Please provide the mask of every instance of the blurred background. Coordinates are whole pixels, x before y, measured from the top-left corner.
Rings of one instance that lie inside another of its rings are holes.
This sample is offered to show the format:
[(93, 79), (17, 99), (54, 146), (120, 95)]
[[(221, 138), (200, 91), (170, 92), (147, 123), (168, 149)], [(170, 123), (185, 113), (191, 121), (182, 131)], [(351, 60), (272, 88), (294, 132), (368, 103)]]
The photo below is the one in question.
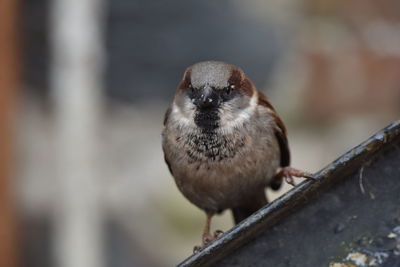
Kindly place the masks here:
[[(172, 266), (192, 254), (193, 245), (198, 245), (206, 216), (179, 193), (163, 160), (160, 137), (163, 116), (186, 67), (201, 60), (223, 60), (240, 66), (261, 90), (269, 96), (288, 128), (290, 145), (293, 157), (292, 166), (315, 172), (389, 123), (400, 117), (400, 1), (346, 0), (196, 1), (175, 0), (165, 1), (120, 0), (1, 0), (0, 5), (0, 266), (69, 267)], [(214, 219), (212, 228), (226, 231), (233, 225), (228, 211)], [(280, 192), (268, 192), (270, 200), (291, 188), (286, 185)]]

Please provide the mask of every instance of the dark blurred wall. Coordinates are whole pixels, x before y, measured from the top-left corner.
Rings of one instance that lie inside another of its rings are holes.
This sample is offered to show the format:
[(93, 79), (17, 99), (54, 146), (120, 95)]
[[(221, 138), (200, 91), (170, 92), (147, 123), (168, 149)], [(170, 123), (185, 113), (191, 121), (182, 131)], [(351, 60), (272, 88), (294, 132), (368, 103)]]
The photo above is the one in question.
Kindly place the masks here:
[(108, 61), (107, 86), (109, 94), (119, 99), (138, 101), (149, 97), (149, 93), (154, 97), (172, 96), (184, 70), (188, 66), (198, 61), (207, 60), (223, 60), (239, 65), (247, 72), (257, 85), (264, 85), (268, 78), (268, 74), (284, 48), (282, 34), (271, 24), (266, 21), (261, 21), (248, 14), (237, 2), (229, 0), (219, 1), (187, 1), (183, 0), (163, 1), (147, 1), (115, 0), (111, 3), (108, 17), (107, 40)]
[(20, 18), (20, 25), (21, 29), (20, 34), (20, 38), (22, 41), (22, 76), (25, 88), (31, 93), (41, 97), (47, 97), (48, 93), (48, 78), (47, 78), (49, 63), (49, 40), (47, 32), (49, 29), (48, 20), (49, 14), (48, 16), (49, 5), (48, 0), (21, 0), (21, 9), (22, 15)]
[[(105, 77), (107, 94), (117, 100), (138, 102), (147, 99), (150, 93), (153, 99), (164, 99), (172, 96), (185, 68), (200, 60), (223, 60), (241, 66), (257, 85), (261, 86), (268, 82), (269, 74), (285, 47), (285, 31), (266, 19), (256, 18), (249, 13), (248, 8), (241, 7), (246, 3), (231, 0), (215, 1), (186, 1), (182, 0), (162, 1), (148, 1), (115, 0), (107, 2), (105, 39), (107, 66)], [(35, 94), (45, 98), (48, 94), (49, 45), (48, 30), (48, 0), (23, 0), (24, 15), (22, 21), (24, 48), (24, 78), (26, 86)]]

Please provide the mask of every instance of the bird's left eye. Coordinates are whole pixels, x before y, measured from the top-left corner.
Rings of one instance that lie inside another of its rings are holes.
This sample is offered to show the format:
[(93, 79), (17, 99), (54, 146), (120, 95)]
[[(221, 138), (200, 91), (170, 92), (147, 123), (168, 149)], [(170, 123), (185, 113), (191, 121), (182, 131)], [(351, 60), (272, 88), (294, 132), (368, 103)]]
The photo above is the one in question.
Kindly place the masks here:
[(223, 89), (223, 96), (225, 99), (229, 98), (234, 88), (233, 84), (228, 86)]

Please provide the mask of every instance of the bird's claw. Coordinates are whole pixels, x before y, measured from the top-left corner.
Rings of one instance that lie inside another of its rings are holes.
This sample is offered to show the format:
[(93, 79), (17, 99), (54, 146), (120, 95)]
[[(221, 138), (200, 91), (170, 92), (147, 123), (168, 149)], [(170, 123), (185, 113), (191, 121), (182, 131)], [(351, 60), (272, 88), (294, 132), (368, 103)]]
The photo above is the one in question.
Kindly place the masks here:
[(225, 233), (221, 230), (216, 230), (214, 233), (214, 239), (217, 239), (223, 235)]
[(208, 245), (217, 239), (221, 237), (224, 233), (224, 232), (220, 230), (216, 230), (213, 234), (214, 235), (207, 234), (209, 235), (204, 235), (202, 241), (202, 246), (195, 246), (193, 249), (193, 253), (195, 254), (199, 252), (205, 248)]
[(289, 185), (295, 186), (294, 180), (293, 177), (302, 177), (304, 178), (316, 180), (316, 178), (310, 173), (292, 168), (290, 167), (284, 167), (278, 174), (278, 176), (283, 177), (286, 183), (291, 184)]
[(213, 234), (214, 235), (207, 234), (209, 235), (204, 235), (203, 238), (203, 246), (205, 246), (209, 244), (214, 241), (220, 237), (224, 234), (224, 232), (220, 230), (216, 230)]
[(204, 247), (200, 246), (195, 246), (193, 249), (193, 254), (195, 254), (199, 253), (202, 249)]
[(284, 178), (285, 182), (293, 186), (295, 186), (294, 180), (292, 176), (288, 175), (290, 176), (285, 176)]
[(213, 236), (209, 235), (204, 237), (203, 238), (203, 246), (205, 246), (212, 242), (215, 238)]

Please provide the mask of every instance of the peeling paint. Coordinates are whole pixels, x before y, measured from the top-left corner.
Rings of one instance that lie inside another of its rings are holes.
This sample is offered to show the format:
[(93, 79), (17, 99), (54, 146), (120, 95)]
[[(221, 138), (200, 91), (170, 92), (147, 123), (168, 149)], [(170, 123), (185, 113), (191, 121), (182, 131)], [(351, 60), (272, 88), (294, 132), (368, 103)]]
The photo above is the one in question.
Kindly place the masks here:
[(347, 267), (351, 266), (358, 267), (367, 267), (378, 266), (384, 263), (384, 262), (389, 256), (389, 254), (384, 252), (371, 252), (367, 253), (357, 252), (350, 252), (346, 257), (341, 263), (332, 263), (328, 266), (331, 267)]

